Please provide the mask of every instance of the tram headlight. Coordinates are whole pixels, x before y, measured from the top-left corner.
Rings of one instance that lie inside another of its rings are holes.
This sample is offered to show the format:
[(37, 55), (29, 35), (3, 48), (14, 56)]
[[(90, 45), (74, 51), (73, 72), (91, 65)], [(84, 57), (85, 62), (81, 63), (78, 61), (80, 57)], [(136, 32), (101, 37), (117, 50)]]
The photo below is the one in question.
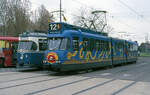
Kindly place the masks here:
[(28, 56), (29, 55), (25, 55), (26, 59)]
[(60, 64), (60, 61), (56, 61), (57, 64)]
[(47, 61), (45, 60), (43, 60), (43, 62), (45, 65)]
[(50, 56), (49, 61), (51, 61), (55, 60), (55, 57), (54, 56)]
[(22, 59), (23, 59), (24, 56), (23, 55), (19, 58)]

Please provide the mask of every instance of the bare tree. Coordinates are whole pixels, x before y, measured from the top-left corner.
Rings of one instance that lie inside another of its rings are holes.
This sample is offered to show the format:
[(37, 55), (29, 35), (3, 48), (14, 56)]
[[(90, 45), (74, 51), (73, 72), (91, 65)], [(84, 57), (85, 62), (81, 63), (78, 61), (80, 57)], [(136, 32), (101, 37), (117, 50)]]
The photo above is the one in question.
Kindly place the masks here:
[(33, 20), (34, 24), (33, 29), (35, 30), (39, 30), (48, 31), (48, 27), (49, 21), (52, 22), (54, 21), (54, 18), (48, 11), (45, 7), (46, 6), (42, 5), (37, 9), (39, 10), (34, 12), (34, 17), (33, 15), (34, 19), (34, 22)]
[(5, 35), (18, 36), (18, 34), (23, 32), (27, 29), (28, 29), (29, 24), (30, 20), (29, 18), (30, 2), (27, 0), (1, 0), (0, 2), (1, 2), (0, 4), (1, 8), (0, 6), (0, 11), (2, 11), (1, 16), (0, 14), (0, 18), (2, 21), (2, 26), (4, 26), (3, 30), (1, 30), (5, 32), (4, 36)]
[(7, 15), (6, 17), (8, 8), (7, 0), (1, 0), (0, 3), (0, 22), (1, 20), (0, 27), (1, 25), (0, 29), (1, 27), (0, 32), (1, 35), (5, 35), (6, 31), (6, 21), (7, 23), (6, 19), (7, 21)]

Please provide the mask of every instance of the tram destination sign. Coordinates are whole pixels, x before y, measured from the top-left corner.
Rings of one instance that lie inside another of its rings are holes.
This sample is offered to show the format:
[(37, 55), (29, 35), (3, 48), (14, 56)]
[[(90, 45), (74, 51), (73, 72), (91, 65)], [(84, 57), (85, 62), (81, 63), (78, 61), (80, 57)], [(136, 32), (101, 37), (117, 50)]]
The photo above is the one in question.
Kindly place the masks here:
[(61, 28), (60, 24), (56, 23), (58, 24), (54, 23), (50, 23), (49, 26), (49, 32), (50, 34), (54, 34), (57, 33), (55, 34), (60, 33), (60, 28)]

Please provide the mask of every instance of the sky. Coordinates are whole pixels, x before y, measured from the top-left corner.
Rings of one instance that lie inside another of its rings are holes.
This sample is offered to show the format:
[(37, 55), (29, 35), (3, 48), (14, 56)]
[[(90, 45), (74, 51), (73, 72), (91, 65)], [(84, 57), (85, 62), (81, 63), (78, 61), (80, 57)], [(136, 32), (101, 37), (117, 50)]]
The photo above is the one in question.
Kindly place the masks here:
[[(88, 9), (93, 8), (97, 10), (104, 10), (108, 12), (107, 15), (107, 23), (108, 25), (113, 27), (114, 28), (113, 32), (111, 32), (108, 36), (121, 38), (134, 41), (138, 41), (139, 44), (146, 41), (145, 40), (146, 36), (149, 36), (149, 41), (150, 39), (150, 8), (149, 3), (150, 5), (150, 0), (62, 0), (62, 8), (67, 19), (67, 23), (68, 23), (72, 24), (74, 14), (78, 13), (79, 9), (84, 7), (84, 8)], [(30, 1), (32, 4), (32, 10), (34, 10), (38, 8), (41, 4), (43, 4), (49, 12), (56, 11), (54, 10), (59, 10), (59, 1), (61, 0), (30, 0)]]

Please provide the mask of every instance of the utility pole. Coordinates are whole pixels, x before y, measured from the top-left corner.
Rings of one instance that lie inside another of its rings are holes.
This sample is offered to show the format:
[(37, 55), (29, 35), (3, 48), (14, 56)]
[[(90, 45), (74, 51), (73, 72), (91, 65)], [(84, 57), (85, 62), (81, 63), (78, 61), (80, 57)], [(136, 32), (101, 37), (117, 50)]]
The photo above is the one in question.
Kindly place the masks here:
[(62, 8), (61, 0), (60, 1), (60, 22), (62, 22), (61, 15), (62, 15), (61, 10), (62, 9), (61, 6)]
[(149, 45), (148, 40), (148, 34), (146, 32), (145, 37), (145, 51), (147, 54), (148, 50), (148, 43)]

